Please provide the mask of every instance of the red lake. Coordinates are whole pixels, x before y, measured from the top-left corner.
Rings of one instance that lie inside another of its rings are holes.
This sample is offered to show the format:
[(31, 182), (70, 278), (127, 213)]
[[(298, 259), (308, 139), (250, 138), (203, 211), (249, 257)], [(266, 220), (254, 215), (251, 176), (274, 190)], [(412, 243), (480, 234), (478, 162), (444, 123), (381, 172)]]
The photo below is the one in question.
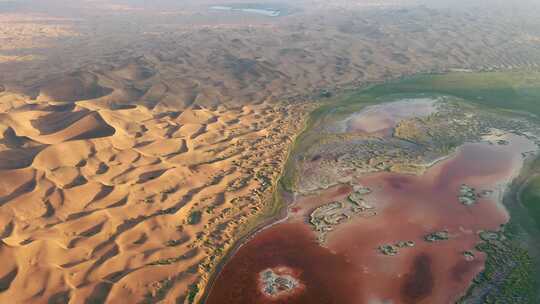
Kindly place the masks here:
[[(332, 187), (309, 196), (297, 197), (289, 208), (289, 216), (285, 221), (258, 232), (231, 257), (215, 280), (206, 303), (211, 304), (235, 303), (386, 304), (454, 303), (466, 291), (472, 280), (483, 268), (485, 256), (474, 248), (480, 242), (479, 233), (484, 230), (495, 230), (508, 221), (508, 215), (500, 200), (508, 184), (519, 171), (523, 163), (522, 153), (534, 149), (532, 143), (522, 137), (508, 135), (509, 145), (492, 145), (485, 143), (465, 144), (449, 157), (432, 166), (421, 176), (385, 172), (370, 174), (357, 178), (353, 184)], [(318, 244), (316, 233), (308, 221), (310, 212), (319, 206), (344, 199), (351, 193), (354, 184), (370, 188), (372, 192), (365, 197), (368, 204), (375, 208), (376, 216), (357, 216), (337, 226), (327, 234), (324, 245)], [(287, 269), (296, 287), (281, 296), (268, 296), (261, 287), (258, 277), (266, 269)], [(458, 202), (458, 196), (463, 183), (479, 191), (489, 190), (470, 206)], [(393, 244), (400, 241), (413, 241), (414, 247), (400, 248), (396, 256), (383, 255), (378, 249), (380, 245)], [(429, 242), (424, 237), (438, 231), (446, 231), (448, 240)], [(465, 252), (473, 253), (474, 259), (466, 258)]]

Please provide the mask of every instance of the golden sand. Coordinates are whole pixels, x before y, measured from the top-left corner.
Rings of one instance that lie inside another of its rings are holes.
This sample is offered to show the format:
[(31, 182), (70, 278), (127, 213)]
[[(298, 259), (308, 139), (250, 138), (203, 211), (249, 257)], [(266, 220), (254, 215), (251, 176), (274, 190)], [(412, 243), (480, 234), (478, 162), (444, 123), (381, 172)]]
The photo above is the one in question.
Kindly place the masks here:
[[(89, 301), (117, 303), (131, 303), (162, 300), (172, 303), (185, 297), (191, 284), (203, 286), (211, 268), (234, 242), (238, 227), (263, 212), (273, 183), (280, 173), (291, 141), (300, 128), (306, 111), (305, 106), (273, 104), (205, 107), (190, 107), (180, 110), (157, 104), (153, 109), (139, 105), (117, 107), (107, 101), (118, 93), (115, 89), (102, 90), (95, 75), (78, 76), (44, 84), (36, 98), (5, 92), (0, 94), (1, 100), (12, 100), (11, 104), (3, 104), (0, 113), (0, 176), (0, 225), (2, 266), (0, 270), (0, 303), (46, 302), (49, 298), (61, 302), (69, 298), (74, 304)], [(127, 67), (110, 73), (115, 77), (136, 79), (141, 77), (141, 71)]]

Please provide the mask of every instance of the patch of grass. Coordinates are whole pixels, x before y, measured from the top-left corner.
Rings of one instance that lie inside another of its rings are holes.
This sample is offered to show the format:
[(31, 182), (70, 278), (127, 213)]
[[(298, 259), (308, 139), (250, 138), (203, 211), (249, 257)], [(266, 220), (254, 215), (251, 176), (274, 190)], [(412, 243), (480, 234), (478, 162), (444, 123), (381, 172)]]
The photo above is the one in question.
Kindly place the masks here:
[(523, 190), (521, 194), (521, 201), (524, 206), (527, 210), (529, 216), (533, 219), (535, 223), (537, 228), (540, 229), (540, 175), (530, 180)]
[(421, 75), (398, 81), (375, 86), (363, 93), (376, 97), (395, 94), (410, 94), (425, 93), (453, 95), (481, 105), (516, 111), (521, 111), (540, 115), (540, 72), (526, 71), (507, 71), (503, 72), (479, 72), (469, 73), (463, 72), (438, 75)]
[[(499, 233), (500, 237), (499, 240), (490, 240), (477, 245), (477, 250), (484, 252), (487, 256), (484, 270), (474, 279), (474, 283), (467, 293), (458, 303), (470, 303), (470, 300), (477, 299), (471, 302), (481, 301), (485, 303), (493, 304), (497, 303), (512, 304), (533, 304), (537, 303), (538, 295), (536, 275), (534, 267), (534, 261), (527, 250), (520, 245), (516, 238), (522, 231), (518, 226), (512, 226)], [(474, 292), (475, 296), (471, 296)]]

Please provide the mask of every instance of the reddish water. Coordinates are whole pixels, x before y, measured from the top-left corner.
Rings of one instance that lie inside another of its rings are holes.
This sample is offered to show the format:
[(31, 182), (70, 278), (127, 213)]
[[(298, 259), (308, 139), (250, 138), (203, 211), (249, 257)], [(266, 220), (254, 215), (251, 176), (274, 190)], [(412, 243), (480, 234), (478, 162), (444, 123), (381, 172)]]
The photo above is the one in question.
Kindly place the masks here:
[[(224, 268), (214, 286), (206, 303), (224, 304), (277, 303), (303, 303), (310, 304), (321, 303), (348, 303), (349, 296), (362, 294), (358, 282), (358, 271), (355, 267), (345, 256), (333, 253), (327, 249), (319, 246), (308, 226), (303, 224), (284, 223), (270, 228), (260, 233), (252, 240), (243, 246)], [(274, 299), (264, 296), (259, 289), (258, 282), (259, 273), (265, 269), (278, 267), (285, 266), (294, 270), (298, 279), (305, 287), (299, 292), (286, 299)]]
[[(481, 252), (474, 252), (477, 258), (473, 261), (466, 261), (462, 253), (466, 250), (472, 250), (479, 241), (477, 231), (487, 229), (496, 229), (508, 220), (507, 212), (496, 202), (497, 194), (480, 199), (474, 206), (464, 206), (458, 202), (457, 197), (460, 185), (465, 183), (478, 189), (501, 190), (504, 183), (513, 177), (522, 164), (521, 152), (532, 150), (532, 145), (523, 138), (513, 137), (509, 146), (492, 146), (485, 144), (467, 144), (451, 158), (439, 163), (420, 176), (386, 173), (373, 174), (359, 178), (358, 183), (374, 190), (367, 198), (369, 204), (376, 207), (378, 215), (370, 218), (359, 217), (339, 226), (327, 236), (326, 248), (315, 243), (315, 235), (306, 221), (306, 216), (317, 206), (343, 198), (352, 190), (349, 186), (333, 187), (315, 196), (298, 198), (286, 223), (276, 225), (258, 234), (241, 248), (226, 265), (218, 277), (208, 299), (208, 304), (239, 303), (381, 304), (386, 303), (398, 304), (453, 303), (466, 290), (473, 277), (482, 269), (485, 259)], [(264, 296), (258, 288), (258, 275), (262, 270), (281, 266), (289, 267), (294, 270), (304, 288), (286, 299), (272, 299)], [(404, 240), (414, 240), (416, 247), (400, 249), (398, 256), (384, 256), (377, 251), (377, 246)], [(449, 240), (435, 243), (425, 242), (423, 238), (427, 233), (447, 229), (451, 236)]]

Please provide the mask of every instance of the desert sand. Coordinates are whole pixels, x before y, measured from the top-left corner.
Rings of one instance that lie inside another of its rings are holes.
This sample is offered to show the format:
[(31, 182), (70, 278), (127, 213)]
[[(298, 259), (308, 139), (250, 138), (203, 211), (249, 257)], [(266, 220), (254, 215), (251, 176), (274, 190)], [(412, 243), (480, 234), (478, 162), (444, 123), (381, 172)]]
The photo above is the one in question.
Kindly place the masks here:
[[(155, 107), (151, 108), (141, 105), (118, 105), (110, 101), (129, 94), (110, 85), (117, 79), (152, 82), (152, 76), (131, 65), (102, 74), (80, 73), (41, 84), (35, 97), (3, 92), (0, 97), (4, 101), (0, 115), (1, 148), (0, 153), (0, 222), (2, 227), (0, 249), (3, 262), (0, 275), (0, 302), (19, 303), (32, 302), (69, 303), (99, 303), (106, 300), (112, 303), (134, 303), (143, 300), (152, 301), (185, 298), (188, 285), (205, 281), (211, 267), (230, 245), (248, 219), (263, 213), (275, 179), (279, 176), (290, 142), (302, 125), (304, 113), (308, 112), (304, 105), (287, 106), (265, 103), (223, 107), (192, 106), (176, 112), (160, 104), (160, 96), (154, 97)], [(106, 89), (99, 84), (107, 81), (110, 86)]]

